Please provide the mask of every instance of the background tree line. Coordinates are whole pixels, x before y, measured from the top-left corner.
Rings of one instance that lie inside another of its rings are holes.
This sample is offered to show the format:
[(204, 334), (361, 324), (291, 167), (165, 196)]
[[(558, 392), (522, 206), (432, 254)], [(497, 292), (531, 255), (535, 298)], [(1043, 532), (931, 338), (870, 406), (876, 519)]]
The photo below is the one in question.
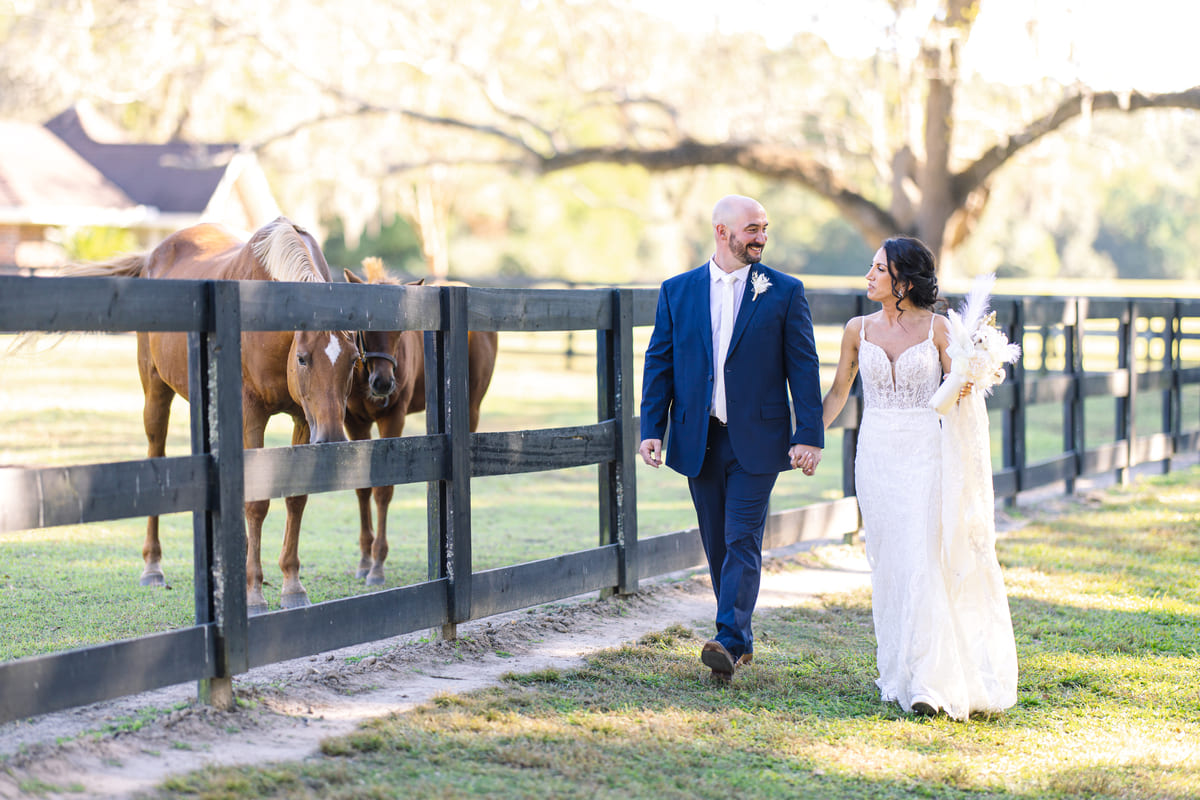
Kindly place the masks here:
[[(250, 5), (230, 0), (9, 0), (0, 4), (0, 114), (40, 122), (79, 99), (92, 100), (138, 138), (244, 142), (259, 153), (286, 214), (325, 233), (331, 262), (352, 265), (362, 255), (381, 255), (393, 269), (418, 274), (651, 283), (705, 259), (712, 242), (705, 222), (714, 198), (733, 190), (761, 197), (773, 218), (772, 264), (799, 272), (860, 275), (881, 237), (897, 233), (917, 234), (940, 251), (946, 271), (1040, 277), (1198, 277), (1200, 188), (1195, 109), (1200, 103), (1200, 75), (1164, 93), (1039, 79), (1018, 84), (984, 78), (970, 63), (971, 38), (996, 0), (853, 0), (879, 22), (860, 33), (879, 40), (870, 55), (842, 56), (813, 33), (798, 32), (787, 41), (738, 25), (678, 26), (633, 1), (497, 0), (471, 4), (429, 0), (268, 0)], [(1025, 36), (1039, 42), (1038, 16), (1029, 17)], [(1163, 29), (1184, 21), (1163, 17)]]

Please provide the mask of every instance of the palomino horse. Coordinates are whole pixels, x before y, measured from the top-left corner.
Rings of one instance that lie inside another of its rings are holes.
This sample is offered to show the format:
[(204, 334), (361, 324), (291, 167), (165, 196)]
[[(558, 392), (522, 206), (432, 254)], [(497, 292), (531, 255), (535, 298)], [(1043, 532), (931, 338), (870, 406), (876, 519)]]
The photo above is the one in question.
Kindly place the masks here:
[[(292, 445), (346, 441), (343, 422), (357, 351), (351, 335), (344, 332), (243, 332), (242, 336), (242, 365), (243, 447), (262, 448), (268, 417), (284, 412), (294, 419)], [(316, 240), (306, 231), (281, 216), (254, 233), (246, 243), (219, 225), (201, 224), (172, 233), (150, 252), (123, 256), (104, 263), (69, 265), (59, 274), (77, 276), (113, 276), (164, 279), (264, 280), (329, 283), (330, 270)], [(171, 402), (176, 394), (188, 399), (188, 350), (186, 333), (137, 333), (139, 371), (144, 392), (144, 421), (149, 457), (164, 456)], [(308, 595), (300, 580), (298, 546), (301, 520), (308, 496), (286, 497), (287, 519), (279, 565), (283, 575), (281, 607), (292, 608), (308, 605)], [(268, 609), (262, 590), (261, 531), (269, 506), (269, 499), (245, 503), (247, 526), (247, 602), (250, 613), (260, 613)], [(149, 517), (143, 551), (142, 585), (165, 585), (157, 517)]]
[[(358, 346), (362, 361), (356, 369), (347, 408), (345, 427), (352, 441), (370, 439), (372, 424), (377, 425), (380, 438), (400, 437), (403, 430), (406, 414), (424, 412), (426, 403), (423, 334), (418, 331), (398, 331), (384, 332), (364, 331), (359, 333)], [(386, 517), (395, 487), (388, 485), (356, 489), (360, 513), (360, 564), (356, 575), (370, 585), (383, 585), (384, 565), (388, 552)], [(468, 333), (469, 411), (469, 430), (475, 432), (479, 423), (481, 403), (491, 381), (497, 353), (497, 333), (472, 331)], [(366, 281), (347, 269), (344, 275), (350, 283), (397, 284), (396, 280), (388, 278), (378, 257), (363, 260)], [(370, 499), (374, 495), (377, 523), (373, 534)]]

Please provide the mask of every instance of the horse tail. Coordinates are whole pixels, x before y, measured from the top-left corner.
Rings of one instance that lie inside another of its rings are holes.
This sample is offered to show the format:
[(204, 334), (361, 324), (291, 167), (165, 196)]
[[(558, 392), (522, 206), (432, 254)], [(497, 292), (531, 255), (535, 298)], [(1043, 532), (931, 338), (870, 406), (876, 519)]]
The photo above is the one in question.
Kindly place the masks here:
[(59, 277), (142, 277), (148, 260), (148, 253), (139, 253), (115, 257), (109, 261), (99, 262), (74, 262), (68, 263), (59, 268), (54, 274)]

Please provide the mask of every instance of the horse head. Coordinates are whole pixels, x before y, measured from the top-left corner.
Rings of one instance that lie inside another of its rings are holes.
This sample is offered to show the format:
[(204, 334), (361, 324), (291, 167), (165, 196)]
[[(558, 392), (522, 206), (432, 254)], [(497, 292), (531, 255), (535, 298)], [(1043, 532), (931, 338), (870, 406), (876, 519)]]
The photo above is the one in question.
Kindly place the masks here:
[[(366, 372), (366, 401), (381, 406), (386, 405), (398, 387), (397, 372), (402, 336), (401, 331), (358, 331), (356, 339), (361, 364)], [(344, 270), (346, 280), (351, 283), (366, 284), (393, 284), (397, 282), (387, 277), (381, 259), (370, 257), (363, 260), (366, 278), (361, 277), (348, 269)], [(423, 279), (406, 284), (407, 285), (422, 285)]]
[(309, 444), (347, 441), (344, 427), (344, 419), (355, 366), (359, 359), (352, 334), (345, 332), (331, 332), (295, 331), (288, 357), (287, 381), (290, 395), (302, 408), (309, 430)]
[[(301, 407), (309, 430), (309, 444), (347, 441), (343, 423), (355, 365), (358, 360), (358, 351), (352, 335), (343, 331), (298, 331), (293, 334), (287, 361), (287, 386), (293, 401)], [(328, 264), (313, 235), (284, 217), (280, 217), (255, 233), (248, 244), (254, 256), (274, 281), (329, 283), (330, 279)]]

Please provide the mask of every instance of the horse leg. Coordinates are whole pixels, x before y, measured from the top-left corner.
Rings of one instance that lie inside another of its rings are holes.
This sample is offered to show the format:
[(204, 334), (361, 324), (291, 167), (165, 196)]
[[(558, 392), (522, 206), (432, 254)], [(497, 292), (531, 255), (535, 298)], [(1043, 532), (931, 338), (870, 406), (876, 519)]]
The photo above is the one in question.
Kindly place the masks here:
[[(389, 551), (387, 539), (387, 517), (389, 506), (394, 494), (394, 485), (376, 486), (373, 491), (375, 504), (377, 525), (373, 545), (370, 552), (370, 568), (366, 577), (366, 585), (379, 586), (385, 583), (384, 563)], [(407, 401), (402, 397), (388, 415), (377, 421), (380, 438), (397, 438), (402, 435), (406, 416)]]
[(269, 499), (245, 503), (247, 557), (246, 558), (246, 576), (247, 610), (249, 615), (265, 613), (268, 607), (263, 591), (263, 572), (261, 564), (261, 537), (263, 524), (269, 508)]
[(367, 578), (372, 566), (372, 552), (375, 539), (373, 529), (370, 503), (372, 492), (372, 488), (360, 488), (355, 490), (359, 507), (360, 529), (359, 543), (360, 551), (360, 560), (356, 573), (356, 578), (361, 580)]
[[(149, 350), (147, 333), (138, 333), (138, 362), (144, 394), (143, 423), (148, 443), (148, 458), (164, 457), (171, 404), (175, 393), (162, 379), (154, 366)], [(144, 568), (139, 581), (142, 586), (165, 586), (165, 578), (162, 568), (162, 552), (159, 534), (159, 520), (157, 516), (150, 516), (147, 521), (147, 528), (142, 550)]]
[[(355, 489), (359, 508), (360, 528), (359, 542), (360, 560), (356, 573), (356, 578), (361, 580), (366, 578), (371, 567), (371, 555), (374, 539), (370, 502), (371, 488)], [(351, 441), (361, 441), (370, 439), (371, 423), (363, 421), (357, 417), (348, 414), (344, 423)]]
[(389, 505), (394, 493), (393, 485), (375, 487), (373, 491), (378, 522), (377, 527), (377, 532), (371, 552), (371, 565), (365, 581), (368, 586), (379, 586), (385, 583), (384, 564), (389, 551), (387, 539), (386, 522)]
[(287, 517), (283, 545), (279, 561), (279, 566), (283, 575), (283, 585), (281, 597), (281, 606), (286, 609), (303, 607), (309, 605), (308, 595), (299, 578), (300, 564), (298, 553), (298, 546), (301, 520), (307, 501), (307, 494), (285, 498)]
[[(247, 610), (249, 615), (265, 613), (268, 607), (263, 591), (263, 573), (261, 561), (261, 541), (263, 524), (269, 510), (270, 500), (257, 500), (244, 503), (246, 526), (246, 578)], [(251, 393), (243, 391), (243, 448), (248, 449), (262, 448), (264, 441), (265, 429), (269, 415), (263, 407)]]
[[(284, 498), (287, 511), (283, 543), (279, 560), (279, 566), (283, 576), (283, 583), (281, 595), (281, 606), (286, 609), (303, 607), (309, 605), (308, 595), (299, 578), (300, 566), (298, 547), (301, 523), (304, 509), (307, 503), (307, 494)], [(292, 445), (306, 444), (310, 438), (310, 430), (303, 416), (294, 419)]]

